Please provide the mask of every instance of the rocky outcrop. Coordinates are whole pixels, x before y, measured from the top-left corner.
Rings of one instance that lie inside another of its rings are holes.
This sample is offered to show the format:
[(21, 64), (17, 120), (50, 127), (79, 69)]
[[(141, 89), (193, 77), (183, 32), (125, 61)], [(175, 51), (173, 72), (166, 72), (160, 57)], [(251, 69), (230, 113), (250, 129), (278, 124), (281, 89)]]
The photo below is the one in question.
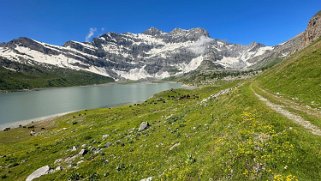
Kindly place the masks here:
[(304, 42), (304, 46), (306, 46), (310, 44), (312, 42), (316, 40), (321, 37), (321, 11), (320, 11), (309, 21), (308, 26), (306, 30), (303, 35)]
[(160, 30), (154, 27), (152, 27), (143, 32), (144, 34), (154, 36), (159, 36), (164, 33), (165, 32), (163, 32)]

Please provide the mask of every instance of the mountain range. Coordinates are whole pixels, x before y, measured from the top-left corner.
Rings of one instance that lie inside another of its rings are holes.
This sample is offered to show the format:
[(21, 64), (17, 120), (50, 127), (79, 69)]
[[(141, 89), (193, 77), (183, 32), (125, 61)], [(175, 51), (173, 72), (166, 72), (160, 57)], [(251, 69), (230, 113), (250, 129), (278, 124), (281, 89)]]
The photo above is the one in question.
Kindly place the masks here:
[(90, 42), (67, 41), (63, 46), (58, 46), (45, 43), (24, 37), (0, 44), (0, 66), (10, 71), (19, 71), (17, 64), (21, 66), (25, 65), (39, 67), (43, 67), (48, 69), (55, 68), (59, 68), (85, 71), (119, 80), (161, 79), (173, 76), (184, 74), (196, 70), (217, 70), (224, 71), (235, 70), (239, 71), (260, 69), (283, 58), (288, 56), (294, 52), (302, 49), (307, 46), (314, 40), (321, 35), (321, 24), (320, 19), (321, 13), (317, 13), (310, 21), (306, 30), (292, 39), (276, 46), (266, 46), (262, 44), (254, 42), (249, 45), (242, 45), (230, 43), (219, 39), (212, 38), (206, 30), (201, 28), (195, 28), (187, 30), (177, 28), (169, 32), (164, 32), (153, 27), (141, 33), (136, 34), (132, 33), (107, 33), (95, 38)]

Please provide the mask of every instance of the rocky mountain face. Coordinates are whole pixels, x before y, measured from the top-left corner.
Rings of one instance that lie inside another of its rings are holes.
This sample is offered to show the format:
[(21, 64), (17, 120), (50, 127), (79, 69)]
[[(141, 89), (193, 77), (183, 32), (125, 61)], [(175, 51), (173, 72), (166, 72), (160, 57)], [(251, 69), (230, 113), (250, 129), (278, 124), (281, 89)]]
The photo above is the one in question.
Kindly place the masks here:
[(211, 38), (206, 30), (199, 28), (189, 29), (191, 30), (176, 29), (167, 33), (154, 28), (151, 28), (140, 34), (126, 33), (122, 34), (114, 33), (107, 33), (93, 39), (93, 42), (86, 42), (68, 41), (62, 46), (51, 45), (26, 38), (20, 38), (1, 45), (0, 50), (0, 59), (40, 66), (52, 65), (64, 68), (79, 70), (83, 70), (111, 77), (115, 79), (127, 79), (134, 80), (150, 78), (154, 78), (159, 79), (192, 71), (198, 68), (202, 64), (206, 64), (208, 69), (214, 68), (223, 69), (243, 69), (255, 63), (252, 59), (273, 50), (273, 47), (269, 47), (258, 43), (253, 43), (247, 46), (232, 44), (219, 40)]
[(321, 11), (320, 11), (309, 21), (308, 26), (306, 30), (303, 34), (303, 40), (304, 46), (310, 45), (309, 44), (317, 39), (321, 36)]
[(78, 70), (83, 70), (106, 76), (112, 77), (117, 80), (122, 79), (136, 80), (141, 79), (160, 79), (181, 74), (190, 72), (197, 69), (206, 70), (242, 70), (260, 68), (272, 59), (285, 57), (308, 44), (321, 35), (321, 23), (320, 12), (314, 17), (312, 18), (306, 31), (289, 41), (273, 47), (264, 45), (259, 43), (253, 43), (249, 45), (241, 45), (229, 43), (218, 39), (211, 38), (206, 30), (200, 28), (196, 28), (188, 30), (179, 29), (175, 29), (170, 32), (164, 32), (155, 28), (151, 28), (141, 33), (136, 34), (132, 33), (107, 33), (93, 39), (93, 42), (86, 42), (68, 41), (62, 46), (52, 45), (27, 38), (19, 38), (6, 43), (0, 44), (0, 66), (6, 67), (12, 69), (8, 62), (17, 62), (24, 64), (47, 67), (52, 65), (63, 68)]

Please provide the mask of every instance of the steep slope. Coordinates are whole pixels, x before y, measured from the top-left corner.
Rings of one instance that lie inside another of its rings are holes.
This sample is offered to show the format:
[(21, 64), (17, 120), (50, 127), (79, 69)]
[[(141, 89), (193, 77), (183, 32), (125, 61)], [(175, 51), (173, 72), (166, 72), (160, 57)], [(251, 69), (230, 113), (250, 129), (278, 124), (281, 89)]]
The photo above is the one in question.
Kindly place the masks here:
[(288, 58), (281, 64), (269, 70), (261, 76), (258, 80), (259, 84), (264, 88), (269, 90), (273, 92), (287, 97), (294, 100), (317, 108), (321, 108), (321, 40), (317, 40), (316, 42), (301, 51), (294, 54)]
[(75, 86), (93, 84), (98, 84), (110, 82), (115, 81), (108, 77), (103, 76), (88, 72), (82, 71), (78, 71), (69, 69), (65, 69), (53, 66), (47, 65), (46, 67), (42, 67), (23, 64), (7, 61), (0, 58), (0, 64), (4, 65), (0, 69), (0, 90), (14, 90), (29, 89), (49, 87), (58, 87)]

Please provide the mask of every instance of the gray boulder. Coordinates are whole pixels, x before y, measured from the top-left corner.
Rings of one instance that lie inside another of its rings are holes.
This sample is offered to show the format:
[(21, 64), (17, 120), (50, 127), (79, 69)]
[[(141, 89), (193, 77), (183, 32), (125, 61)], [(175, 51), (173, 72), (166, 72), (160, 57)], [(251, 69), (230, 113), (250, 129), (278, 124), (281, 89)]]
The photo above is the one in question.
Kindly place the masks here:
[(44, 175), (49, 174), (50, 170), (50, 168), (47, 164), (46, 166), (44, 166), (40, 168), (39, 168), (36, 170), (31, 174), (27, 177), (26, 181), (32, 181), (32, 180), (40, 177)]
[(112, 143), (111, 142), (107, 142), (104, 146), (104, 148), (109, 148), (110, 147)]
[(139, 181), (152, 181), (153, 179), (153, 177), (150, 177), (142, 179)]
[(88, 150), (84, 149), (81, 149), (80, 153), (79, 151), (79, 155), (84, 156), (86, 153), (87, 155)]
[(147, 122), (142, 122), (139, 127), (138, 131), (142, 131), (148, 129), (150, 126), (151, 125)]

